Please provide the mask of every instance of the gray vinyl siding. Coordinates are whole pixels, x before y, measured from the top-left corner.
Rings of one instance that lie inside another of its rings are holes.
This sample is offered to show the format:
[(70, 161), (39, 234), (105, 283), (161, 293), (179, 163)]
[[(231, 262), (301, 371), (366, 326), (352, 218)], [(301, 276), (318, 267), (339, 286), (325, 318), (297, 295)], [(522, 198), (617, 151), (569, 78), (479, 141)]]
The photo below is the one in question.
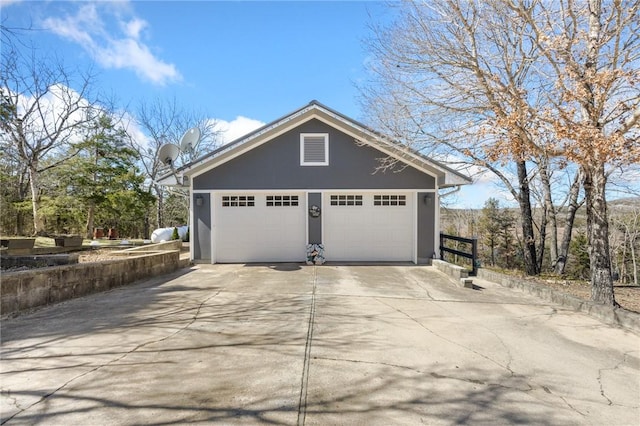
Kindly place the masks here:
[(322, 194), (320, 193), (308, 193), (308, 207), (315, 205), (321, 208), (321, 215), (315, 218), (310, 216), (307, 212), (308, 220), (308, 242), (311, 244), (321, 244), (322, 242)]
[[(418, 193), (417, 200), (417, 235), (418, 241), (417, 254), (418, 264), (430, 263), (435, 251), (434, 243), (435, 233), (434, 225), (435, 223), (435, 193)], [(429, 198), (425, 201), (425, 196)]]
[[(190, 234), (193, 239), (193, 258), (196, 260), (211, 260), (211, 205), (210, 194), (195, 194), (192, 202), (194, 217), (193, 229), (191, 230)], [(203, 201), (201, 206), (196, 205), (196, 197), (202, 197)]]
[[(193, 179), (193, 189), (198, 190), (237, 190), (293, 189), (435, 189), (435, 178), (409, 166), (397, 166), (394, 170), (375, 171), (379, 164), (378, 159), (386, 157), (384, 153), (370, 147), (358, 145), (352, 137), (339, 131), (317, 119), (313, 119), (284, 134), (229, 161)], [(329, 133), (329, 166), (300, 166), (300, 133)]]

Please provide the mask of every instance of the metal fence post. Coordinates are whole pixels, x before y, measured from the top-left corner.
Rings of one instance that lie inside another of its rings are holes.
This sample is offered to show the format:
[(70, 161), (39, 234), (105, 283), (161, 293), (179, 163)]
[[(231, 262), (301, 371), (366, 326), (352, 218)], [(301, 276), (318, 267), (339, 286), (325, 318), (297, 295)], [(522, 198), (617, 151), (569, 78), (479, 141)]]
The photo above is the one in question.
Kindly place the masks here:
[(478, 267), (477, 263), (478, 257), (478, 241), (477, 237), (472, 237), (472, 274), (473, 276), (477, 276)]

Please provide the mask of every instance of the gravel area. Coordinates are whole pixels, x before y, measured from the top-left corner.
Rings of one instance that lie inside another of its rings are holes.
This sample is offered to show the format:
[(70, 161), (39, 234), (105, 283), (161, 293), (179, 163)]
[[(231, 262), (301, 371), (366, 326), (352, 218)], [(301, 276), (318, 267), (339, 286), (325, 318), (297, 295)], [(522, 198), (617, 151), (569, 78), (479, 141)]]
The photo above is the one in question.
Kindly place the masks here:
[(80, 255), (78, 259), (79, 263), (84, 263), (104, 261), (118, 259), (124, 259), (123, 255), (113, 254), (118, 250), (102, 249), (97, 249), (89, 252), (84, 252)]

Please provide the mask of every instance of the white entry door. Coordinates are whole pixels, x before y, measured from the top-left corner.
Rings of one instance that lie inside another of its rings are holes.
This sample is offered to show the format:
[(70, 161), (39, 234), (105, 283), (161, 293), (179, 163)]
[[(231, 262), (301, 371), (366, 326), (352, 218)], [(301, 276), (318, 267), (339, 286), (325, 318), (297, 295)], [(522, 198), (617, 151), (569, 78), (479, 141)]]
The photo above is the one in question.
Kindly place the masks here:
[(365, 193), (325, 193), (323, 200), (324, 219), (323, 219), (325, 258), (330, 261), (413, 261), (415, 241), (414, 210), (415, 193), (391, 193), (387, 192), (373, 193)]
[(273, 193), (216, 193), (213, 212), (214, 230), (214, 246), (215, 262), (228, 263), (269, 262), (300, 262), (305, 260), (306, 230), (305, 193), (289, 193), (275, 192)]

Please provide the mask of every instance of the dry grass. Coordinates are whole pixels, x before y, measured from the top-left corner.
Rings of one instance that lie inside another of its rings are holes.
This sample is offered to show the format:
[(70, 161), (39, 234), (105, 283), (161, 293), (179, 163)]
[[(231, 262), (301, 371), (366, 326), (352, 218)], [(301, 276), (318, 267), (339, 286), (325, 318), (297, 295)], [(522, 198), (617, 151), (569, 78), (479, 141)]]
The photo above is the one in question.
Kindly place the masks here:
[[(561, 280), (537, 279), (536, 282), (585, 300), (590, 300), (591, 292), (591, 288), (588, 282)], [(628, 285), (616, 285), (614, 288), (615, 299), (624, 309), (635, 312), (640, 313), (640, 286)]]
[[(589, 282), (577, 280), (569, 280), (554, 276), (543, 276), (535, 277), (523, 276), (521, 272), (499, 270), (500, 273), (512, 275), (517, 275), (522, 278), (536, 282), (538, 284), (543, 285), (584, 300), (590, 300), (591, 294), (591, 287)], [(621, 306), (624, 309), (635, 312), (640, 313), (640, 286), (630, 285), (614, 285), (614, 291), (615, 299)]]

